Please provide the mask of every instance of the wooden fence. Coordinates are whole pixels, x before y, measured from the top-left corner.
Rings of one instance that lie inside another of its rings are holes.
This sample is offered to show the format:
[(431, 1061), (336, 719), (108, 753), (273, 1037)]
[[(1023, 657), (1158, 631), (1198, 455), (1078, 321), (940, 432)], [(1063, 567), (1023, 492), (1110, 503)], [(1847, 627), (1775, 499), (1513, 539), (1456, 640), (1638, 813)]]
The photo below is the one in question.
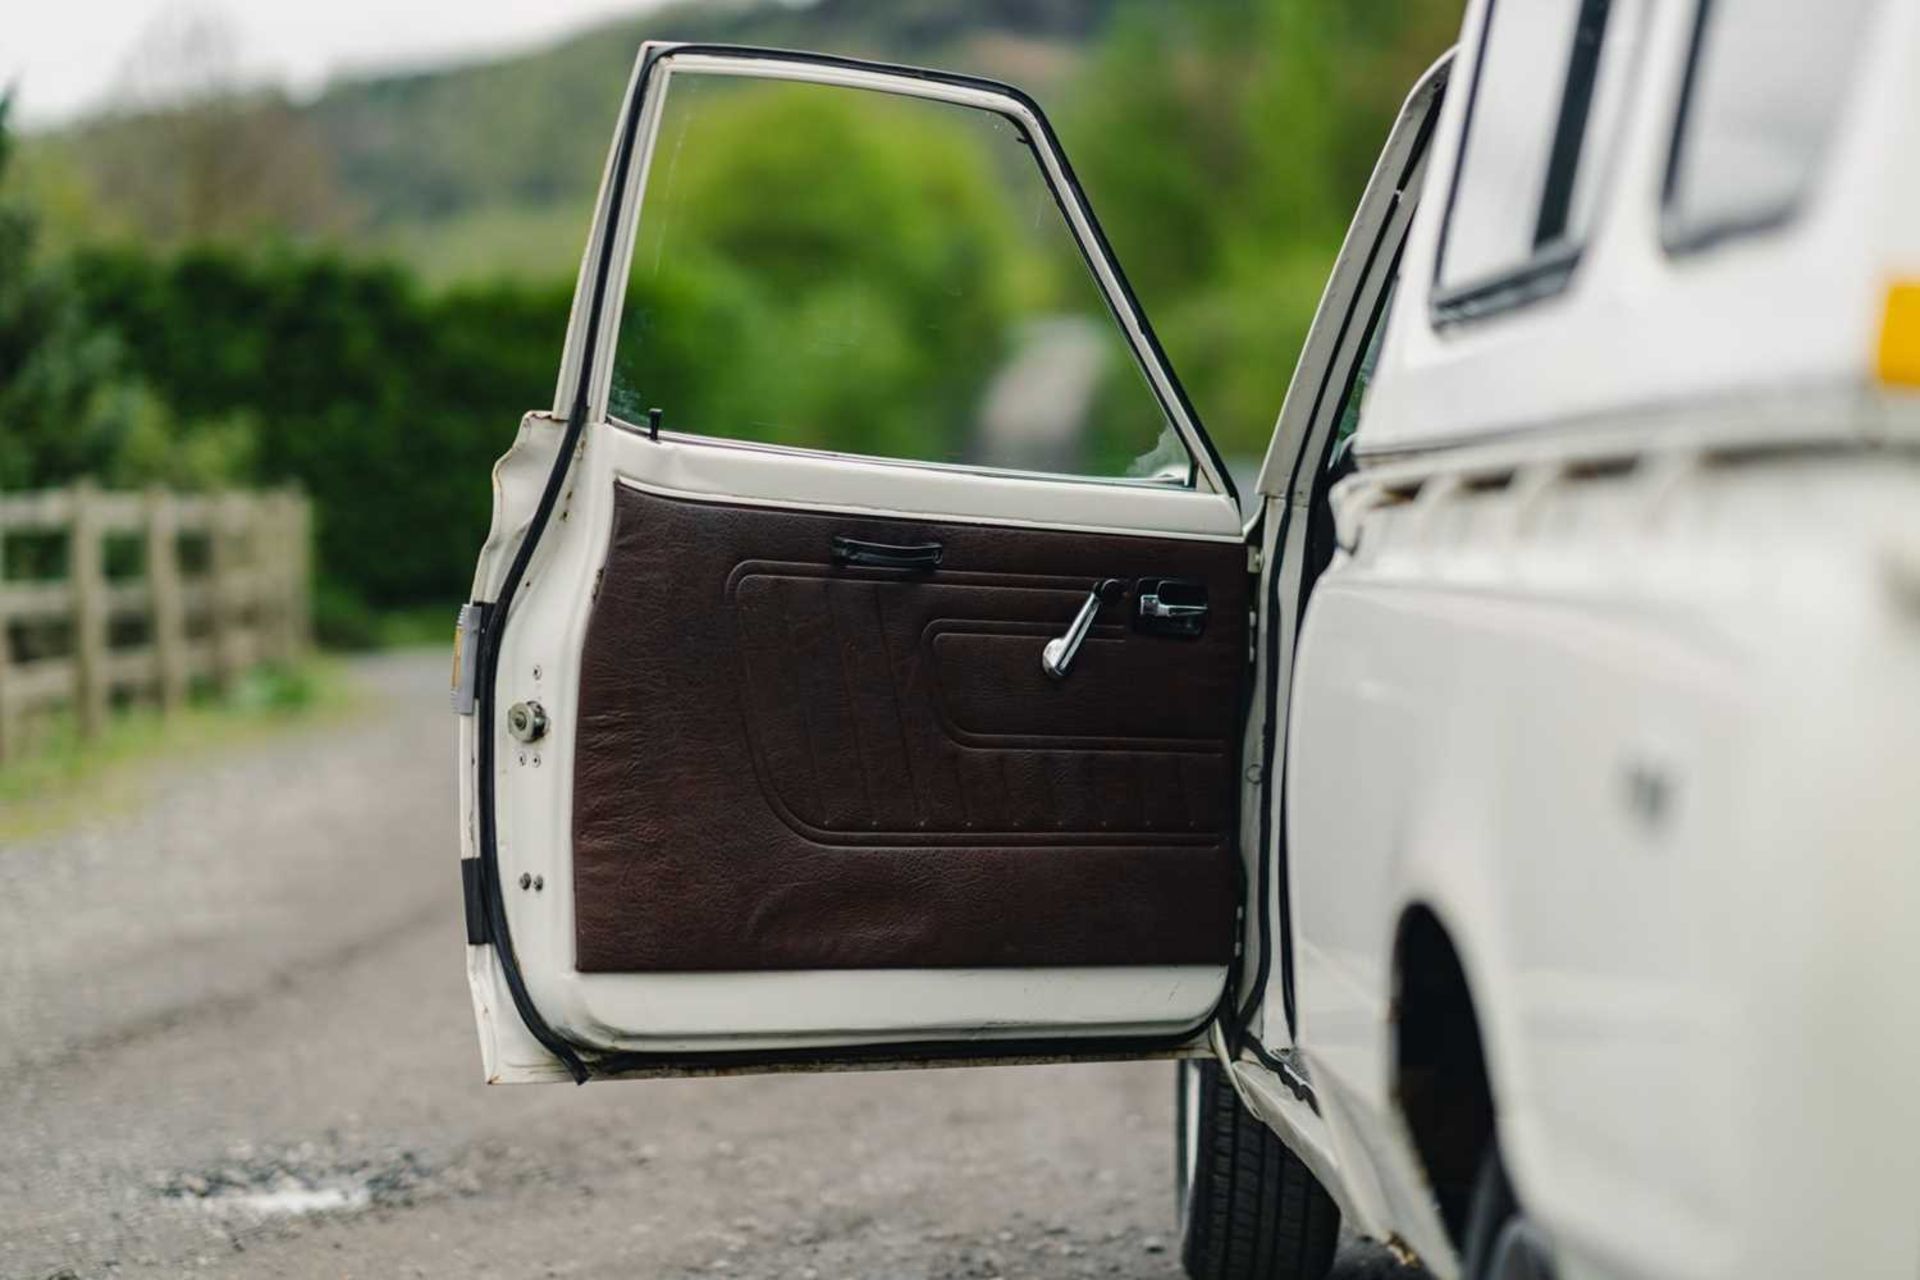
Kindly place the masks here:
[(97, 735), (116, 706), (140, 702), (175, 711), (198, 686), (227, 690), (252, 664), (295, 657), (308, 643), (311, 512), (307, 498), (294, 491), (236, 492), (187, 496), (164, 491), (106, 492), (84, 482), (69, 489), (0, 495), (0, 759), (29, 748), (64, 709), (81, 736)]

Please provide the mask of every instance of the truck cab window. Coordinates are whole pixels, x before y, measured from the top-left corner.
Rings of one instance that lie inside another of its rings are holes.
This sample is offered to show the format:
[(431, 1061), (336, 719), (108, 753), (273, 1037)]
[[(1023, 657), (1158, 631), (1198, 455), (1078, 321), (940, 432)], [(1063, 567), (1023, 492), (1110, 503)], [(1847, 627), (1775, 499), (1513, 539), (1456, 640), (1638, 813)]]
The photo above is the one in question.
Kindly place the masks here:
[(1620, 22), (1610, 22), (1611, 0), (1503, 0), (1489, 10), (1470, 89), (1465, 132), (1444, 227), (1435, 304), (1440, 319), (1478, 314), (1556, 291), (1567, 279), (1590, 220), (1597, 143), (1609, 135), (1623, 99)]
[(1669, 159), (1664, 205), (1664, 235), (1669, 248), (1687, 249), (1785, 221), (1807, 196), (1853, 77), (1849, 74), (1877, 5), (1875, 0), (1829, 0), (1816, 6), (1800, 0), (1699, 0), (1692, 53)]

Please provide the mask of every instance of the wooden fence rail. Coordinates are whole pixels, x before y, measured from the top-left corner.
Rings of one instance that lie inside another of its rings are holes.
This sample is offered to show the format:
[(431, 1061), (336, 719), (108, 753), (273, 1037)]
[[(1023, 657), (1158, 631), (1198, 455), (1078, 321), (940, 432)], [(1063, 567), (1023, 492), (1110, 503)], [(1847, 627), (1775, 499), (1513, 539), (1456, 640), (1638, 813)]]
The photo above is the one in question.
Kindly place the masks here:
[(170, 712), (183, 705), (196, 685), (227, 690), (250, 665), (296, 656), (308, 644), (311, 511), (307, 498), (294, 490), (185, 495), (165, 491), (107, 492), (83, 482), (69, 489), (0, 494), (0, 760), (26, 749), (55, 712), (66, 708), (81, 736), (98, 735), (114, 706), (143, 701)]

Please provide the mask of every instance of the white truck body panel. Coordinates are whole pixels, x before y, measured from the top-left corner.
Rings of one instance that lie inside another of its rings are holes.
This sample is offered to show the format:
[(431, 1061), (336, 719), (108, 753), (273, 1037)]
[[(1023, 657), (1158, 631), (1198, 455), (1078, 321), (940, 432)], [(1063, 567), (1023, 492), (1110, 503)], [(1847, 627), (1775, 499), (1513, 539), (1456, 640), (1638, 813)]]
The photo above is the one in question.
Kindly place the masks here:
[[(1552, 1240), (1561, 1277), (1920, 1276), (1920, 1102), (1908, 1078), (1920, 1049), (1920, 1010), (1906, 984), (1920, 968), (1920, 807), (1912, 781), (1920, 749), (1920, 395), (1876, 381), (1875, 357), (1888, 285), (1920, 274), (1920, 5), (1880, 8), (1815, 195), (1786, 225), (1678, 256), (1660, 242), (1659, 195), (1693, 23), (1692, 6), (1627, 5), (1637, 66), (1585, 255), (1564, 292), (1478, 319), (1438, 325), (1429, 305), (1449, 177), (1458, 159), (1466, 94), (1448, 96), (1385, 343), (1355, 443), (1361, 469), (1335, 492), (1340, 548), (1308, 604), (1293, 680), (1286, 790), (1298, 1029), (1351, 1210), (1368, 1229), (1407, 1240), (1441, 1276), (1459, 1273), (1400, 1105), (1395, 1056), (1396, 939), (1409, 911), (1431, 912), (1460, 955), (1484, 1043), (1501, 1149), (1523, 1204)], [(1490, 5), (1471, 4), (1461, 50), (1469, 58)]]

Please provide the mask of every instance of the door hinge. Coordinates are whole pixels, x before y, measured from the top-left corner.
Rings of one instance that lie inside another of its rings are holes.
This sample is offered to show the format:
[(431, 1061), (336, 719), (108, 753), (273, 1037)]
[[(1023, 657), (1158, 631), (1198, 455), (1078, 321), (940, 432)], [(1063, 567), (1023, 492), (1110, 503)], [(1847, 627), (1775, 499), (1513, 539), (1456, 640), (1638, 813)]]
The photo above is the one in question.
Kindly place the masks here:
[(1257, 577), (1261, 573), (1263, 566), (1263, 557), (1261, 547), (1250, 543), (1247, 547), (1247, 571), (1249, 575)]
[(494, 606), (487, 602), (468, 602), (461, 606), (457, 618), (453, 652), (450, 698), (453, 712), (461, 716), (473, 715), (477, 704), (477, 674), (480, 643)]
[(492, 941), (488, 920), (481, 860), (477, 858), (462, 858), (461, 869), (467, 945), (489, 945)]

